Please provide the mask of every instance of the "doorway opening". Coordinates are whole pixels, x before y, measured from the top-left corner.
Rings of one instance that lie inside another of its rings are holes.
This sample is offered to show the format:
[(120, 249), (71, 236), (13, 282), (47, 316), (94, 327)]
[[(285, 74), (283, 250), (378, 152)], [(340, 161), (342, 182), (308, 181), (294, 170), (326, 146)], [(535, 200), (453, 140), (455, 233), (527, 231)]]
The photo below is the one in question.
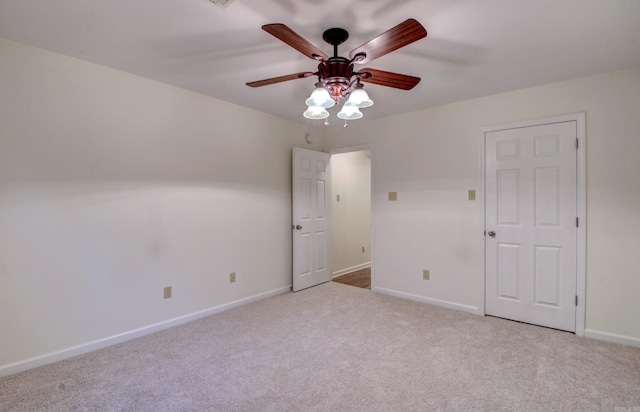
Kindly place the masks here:
[(372, 219), (373, 213), (372, 192), (373, 148), (369, 146), (360, 146), (332, 151), (331, 164), (332, 168), (331, 175), (332, 241), (332, 280), (341, 283), (366, 289), (371, 289), (372, 283), (372, 264), (373, 260), (372, 245)]

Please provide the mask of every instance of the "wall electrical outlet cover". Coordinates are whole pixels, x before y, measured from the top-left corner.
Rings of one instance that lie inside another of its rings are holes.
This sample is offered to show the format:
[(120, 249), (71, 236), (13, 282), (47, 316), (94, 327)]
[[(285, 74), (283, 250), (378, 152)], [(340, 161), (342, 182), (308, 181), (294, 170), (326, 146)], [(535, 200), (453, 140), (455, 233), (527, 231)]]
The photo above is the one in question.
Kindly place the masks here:
[(172, 287), (170, 286), (166, 286), (168, 287), (164, 287), (164, 299), (167, 299), (172, 297)]
[(230, 273), (229, 279), (230, 283), (234, 283), (236, 280), (236, 274), (237, 273), (234, 272)]
[(430, 271), (428, 270), (423, 270), (423, 279), (426, 280), (430, 280)]
[(391, 201), (397, 201), (397, 192), (389, 192), (388, 195), (388, 200)]

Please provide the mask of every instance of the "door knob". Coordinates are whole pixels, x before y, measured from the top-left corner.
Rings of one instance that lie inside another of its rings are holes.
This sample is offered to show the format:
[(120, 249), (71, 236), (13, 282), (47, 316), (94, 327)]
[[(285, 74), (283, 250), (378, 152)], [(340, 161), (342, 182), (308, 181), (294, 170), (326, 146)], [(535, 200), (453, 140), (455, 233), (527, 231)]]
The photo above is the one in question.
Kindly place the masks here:
[(295, 228), (297, 230), (301, 230), (302, 228), (302, 226), (300, 225), (296, 225)]
[(495, 238), (496, 234), (495, 231), (491, 231), (487, 232), (488, 236), (493, 237), (491, 238)]

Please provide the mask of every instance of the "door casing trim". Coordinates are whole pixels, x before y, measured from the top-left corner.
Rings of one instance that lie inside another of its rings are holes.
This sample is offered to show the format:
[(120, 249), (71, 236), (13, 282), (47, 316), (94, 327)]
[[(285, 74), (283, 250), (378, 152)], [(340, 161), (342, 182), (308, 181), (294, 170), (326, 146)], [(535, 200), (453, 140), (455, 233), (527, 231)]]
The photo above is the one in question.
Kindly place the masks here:
[(586, 207), (586, 113), (580, 112), (570, 114), (496, 125), (481, 127), (479, 131), (479, 180), (477, 198), (479, 202), (479, 226), (480, 260), (479, 264), (481, 279), (478, 283), (478, 313), (485, 316), (486, 304), (485, 298), (486, 276), (486, 264), (485, 259), (486, 253), (485, 234), (486, 227), (485, 216), (485, 189), (486, 171), (485, 167), (486, 133), (509, 129), (521, 128), (549, 124), (575, 121), (578, 141), (577, 156), (577, 216), (579, 223), (577, 230), (576, 294), (578, 298), (578, 303), (576, 307), (576, 336), (585, 336), (586, 290), (586, 230), (587, 226)]

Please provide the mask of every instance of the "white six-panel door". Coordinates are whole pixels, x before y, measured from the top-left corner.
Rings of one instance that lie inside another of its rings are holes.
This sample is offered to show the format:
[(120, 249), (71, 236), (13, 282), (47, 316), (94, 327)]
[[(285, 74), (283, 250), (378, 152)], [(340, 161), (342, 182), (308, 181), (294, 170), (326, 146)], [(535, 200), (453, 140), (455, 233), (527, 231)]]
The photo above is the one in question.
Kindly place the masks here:
[(330, 154), (299, 148), (294, 148), (292, 158), (293, 206), (293, 291), (298, 291), (322, 283), (330, 281), (332, 273), (331, 260), (330, 181)]
[(485, 133), (485, 245), (486, 257), (485, 309), (486, 314), (569, 331), (576, 331), (577, 227), (577, 180), (576, 121), (557, 123), (495, 131)]

